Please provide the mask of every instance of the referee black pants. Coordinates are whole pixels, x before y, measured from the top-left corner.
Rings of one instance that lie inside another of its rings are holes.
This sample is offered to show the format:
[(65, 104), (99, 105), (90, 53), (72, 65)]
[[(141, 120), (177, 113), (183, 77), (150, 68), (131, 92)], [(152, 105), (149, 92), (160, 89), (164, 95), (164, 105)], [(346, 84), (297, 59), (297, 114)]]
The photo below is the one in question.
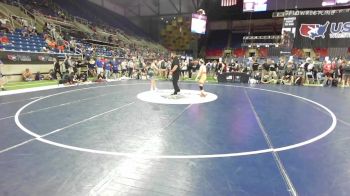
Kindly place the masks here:
[(179, 75), (180, 74), (177, 74), (172, 76), (173, 87), (174, 89), (174, 93), (180, 92), (180, 89), (178, 85)]

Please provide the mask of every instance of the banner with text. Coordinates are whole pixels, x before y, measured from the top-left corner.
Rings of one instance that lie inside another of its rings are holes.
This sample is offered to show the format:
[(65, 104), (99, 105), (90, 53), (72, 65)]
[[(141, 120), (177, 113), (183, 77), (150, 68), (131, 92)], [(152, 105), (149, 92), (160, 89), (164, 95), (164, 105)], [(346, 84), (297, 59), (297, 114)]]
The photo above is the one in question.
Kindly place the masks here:
[(288, 28), (295, 29), (295, 37), (293, 47), (296, 48), (348, 48), (350, 45), (350, 12), (346, 10), (340, 11), (335, 11), (324, 10), (320, 11), (304, 11), (296, 12), (292, 15), (285, 17), (285, 23), (288, 18)]

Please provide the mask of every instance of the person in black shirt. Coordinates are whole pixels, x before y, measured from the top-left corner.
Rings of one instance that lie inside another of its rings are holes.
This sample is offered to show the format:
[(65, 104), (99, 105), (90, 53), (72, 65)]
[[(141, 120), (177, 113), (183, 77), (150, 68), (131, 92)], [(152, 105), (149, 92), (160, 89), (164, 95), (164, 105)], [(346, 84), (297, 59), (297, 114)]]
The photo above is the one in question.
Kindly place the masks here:
[(180, 63), (179, 58), (175, 55), (172, 56), (173, 60), (173, 61), (171, 65), (171, 69), (170, 73), (172, 74), (172, 81), (174, 89), (174, 93), (171, 95), (177, 95), (178, 92), (180, 92), (180, 89), (178, 85), (178, 82), (180, 74)]
[(293, 61), (290, 60), (290, 62), (289, 60), (284, 71), (284, 74), (281, 79), (282, 81), (281, 83), (283, 84), (288, 83), (292, 83), (294, 81), (293, 70), (294, 64), (293, 66)]
[(252, 65), (252, 70), (255, 72), (257, 72), (259, 67), (259, 63), (257, 63), (257, 62), (254, 58)]
[(343, 80), (342, 78), (343, 87), (347, 86), (345, 85), (349, 86), (350, 84), (350, 61), (348, 61), (345, 65), (344, 63), (343, 72), (344, 70), (343, 75)]
[(269, 63), (269, 74), (271, 79), (277, 79), (277, 71), (276, 73), (277, 69), (277, 65), (272, 59)]
[(60, 76), (61, 79), (62, 77), (62, 73), (61, 73), (59, 61), (58, 62), (57, 58), (54, 58), (54, 71), (53, 76), (54, 74), (54, 79), (57, 79), (57, 72)]
[(262, 69), (263, 67), (261, 77), (262, 81), (260, 82), (263, 82), (263, 79), (267, 77), (268, 75), (269, 77), (270, 62), (270, 61), (268, 58), (265, 63), (262, 64)]
[(259, 67), (259, 64), (256, 59), (253, 59), (252, 68), (252, 77), (255, 78), (259, 75), (259, 69), (258, 71)]

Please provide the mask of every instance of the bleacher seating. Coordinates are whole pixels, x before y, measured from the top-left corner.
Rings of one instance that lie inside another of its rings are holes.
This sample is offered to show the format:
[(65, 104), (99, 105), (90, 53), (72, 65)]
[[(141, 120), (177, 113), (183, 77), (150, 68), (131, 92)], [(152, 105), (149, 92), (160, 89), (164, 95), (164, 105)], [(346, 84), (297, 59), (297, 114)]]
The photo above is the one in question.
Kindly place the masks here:
[(23, 37), (20, 30), (18, 28), (13, 34), (9, 33), (5, 34), (4, 33), (0, 34), (0, 36), (4, 35), (8, 37), (10, 42), (10, 43), (5, 45), (1, 44), (0, 45), (0, 49), (4, 50), (15, 51), (37, 52), (40, 52), (43, 47), (47, 47), (47, 45), (45, 41), (42, 37), (38, 36)]
[(147, 36), (142, 29), (138, 27), (125, 17), (118, 14), (109, 10), (108, 10), (88, 1), (84, 0), (64, 1), (66, 0), (54, 0), (54, 2), (58, 4), (62, 8), (67, 11), (72, 15), (80, 17), (92, 22), (96, 24), (107, 24), (111, 26), (119, 29), (123, 31), (128, 34), (143, 37), (147, 37)]

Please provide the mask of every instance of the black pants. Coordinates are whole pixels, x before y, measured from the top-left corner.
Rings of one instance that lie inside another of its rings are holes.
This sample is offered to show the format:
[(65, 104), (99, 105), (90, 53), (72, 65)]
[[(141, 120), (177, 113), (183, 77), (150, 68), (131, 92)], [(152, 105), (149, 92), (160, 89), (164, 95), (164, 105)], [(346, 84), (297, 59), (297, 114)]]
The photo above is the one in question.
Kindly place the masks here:
[(133, 72), (133, 68), (129, 68), (128, 71), (128, 77), (131, 78), (132, 78)]
[(175, 74), (172, 76), (172, 80), (174, 89), (174, 93), (180, 92), (180, 89), (178, 85), (179, 75), (180, 74)]
[(53, 79), (57, 79), (57, 74), (61, 75), (60, 76), (60, 78), (62, 78), (62, 74), (60, 70), (61, 69), (56, 69), (55, 68), (54, 73), (55, 78)]

